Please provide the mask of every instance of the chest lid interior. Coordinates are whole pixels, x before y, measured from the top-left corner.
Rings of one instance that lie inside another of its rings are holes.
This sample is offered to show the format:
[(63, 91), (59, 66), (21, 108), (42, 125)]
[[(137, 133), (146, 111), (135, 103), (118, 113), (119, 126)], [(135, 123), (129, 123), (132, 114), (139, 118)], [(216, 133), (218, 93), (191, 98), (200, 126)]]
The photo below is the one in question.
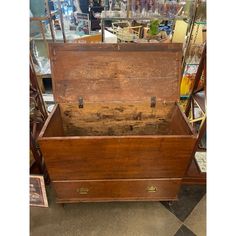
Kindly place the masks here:
[(83, 44), (76, 44), (50, 43), (49, 47), (51, 66), (54, 98), (57, 103), (78, 103), (79, 98), (83, 98), (84, 102), (106, 102), (119, 101), (123, 102), (146, 101), (150, 101), (150, 98), (155, 97), (156, 101), (177, 101), (179, 98), (179, 87), (181, 74), (182, 44), (171, 43), (169, 44)]

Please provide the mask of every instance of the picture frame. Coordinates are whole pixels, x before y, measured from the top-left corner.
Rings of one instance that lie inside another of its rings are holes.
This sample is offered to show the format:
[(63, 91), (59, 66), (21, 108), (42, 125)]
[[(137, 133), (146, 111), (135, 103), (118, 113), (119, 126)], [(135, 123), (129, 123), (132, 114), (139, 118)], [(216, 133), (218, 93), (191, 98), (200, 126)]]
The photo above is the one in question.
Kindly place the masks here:
[(75, 16), (77, 25), (76, 29), (76, 33), (81, 36), (86, 35), (90, 35), (91, 29), (90, 21), (89, 19), (89, 15), (85, 13), (79, 13), (77, 12)]
[(45, 186), (44, 177), (41, 175), (30, 175), (30, 206), (47, 207), (48, 207), (48, 203), (46, 191)]

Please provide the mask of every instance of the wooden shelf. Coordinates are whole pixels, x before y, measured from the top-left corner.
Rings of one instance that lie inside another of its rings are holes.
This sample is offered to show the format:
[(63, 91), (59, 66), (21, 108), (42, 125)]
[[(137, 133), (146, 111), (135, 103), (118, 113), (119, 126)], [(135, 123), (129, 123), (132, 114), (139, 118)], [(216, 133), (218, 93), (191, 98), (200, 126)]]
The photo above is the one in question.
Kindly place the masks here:
[(199, 106), (204, 113), (205, 113), (206, 109), (205, 104), (205, 93), (206, 92), (203, 91), (193, 94), (193, 98)]
[[(49, 14), (44, 16), (32, 17), (30, 17), (30, 21), (41, 21), (50, 19), (51, 18), (49, 17), (54, 16), (60, 13), (60, 12), (59, 8), (58, 10), (53, 11)], [(51, 13), (51, 16), (50, 15)]]
[(30, 21), (40, 21), (47, 20), (51, 17), (49, 16), (43, 16), (41, 17), (30, 17)]
[(193, 158), (188, 170), (186, 174), (183, 179), (182, 184), (206, 184), (206, 173), (202, 173), (199, 169), (196, 162), (194, 158)]
[(130, 20), (143, 21), (152, 20), (153, 18), (157, 19), (166, 20), (183, 20), (187, 19), (187, 16), (177, 16), (173, 17), (157, 16), (153, 17), (153, 16), (151, 17), (102, 17), (99, 19), (104, 20)]

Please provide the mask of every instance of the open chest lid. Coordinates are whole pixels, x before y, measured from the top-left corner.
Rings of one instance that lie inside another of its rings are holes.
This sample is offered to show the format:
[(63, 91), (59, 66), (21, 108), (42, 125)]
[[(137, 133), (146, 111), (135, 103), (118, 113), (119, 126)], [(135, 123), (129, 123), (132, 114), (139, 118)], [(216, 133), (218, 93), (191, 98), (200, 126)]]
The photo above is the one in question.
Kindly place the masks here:
[(181, 75), (182, 44), (176, 43), (161, 44), (157, 43), (147, 44), (148, 43), (138, 44), (76, 44), (50, 43), (49, 48), (52, 76), (53, 90), (55, 101), (59, 103), (77, 103), (82, 98), (85, 102), (103, 102), (120, 101), (124, 102), (133, 101), (150, 101), (150, 97), (156, 101), (177, 101), (179, 98), (179, 87)]

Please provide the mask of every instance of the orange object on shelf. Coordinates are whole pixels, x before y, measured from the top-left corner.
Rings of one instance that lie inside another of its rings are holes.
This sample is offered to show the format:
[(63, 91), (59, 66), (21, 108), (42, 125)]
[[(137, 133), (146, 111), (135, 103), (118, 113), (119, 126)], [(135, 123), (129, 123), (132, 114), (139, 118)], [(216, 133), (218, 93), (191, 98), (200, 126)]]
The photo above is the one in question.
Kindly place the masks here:
[(193, 84), (195, 76), (194, 74), (191, 75), (187, 74), (183, 76), (180, 89), (180, 95), (183, 96), (188, 96), (190, 94)]

